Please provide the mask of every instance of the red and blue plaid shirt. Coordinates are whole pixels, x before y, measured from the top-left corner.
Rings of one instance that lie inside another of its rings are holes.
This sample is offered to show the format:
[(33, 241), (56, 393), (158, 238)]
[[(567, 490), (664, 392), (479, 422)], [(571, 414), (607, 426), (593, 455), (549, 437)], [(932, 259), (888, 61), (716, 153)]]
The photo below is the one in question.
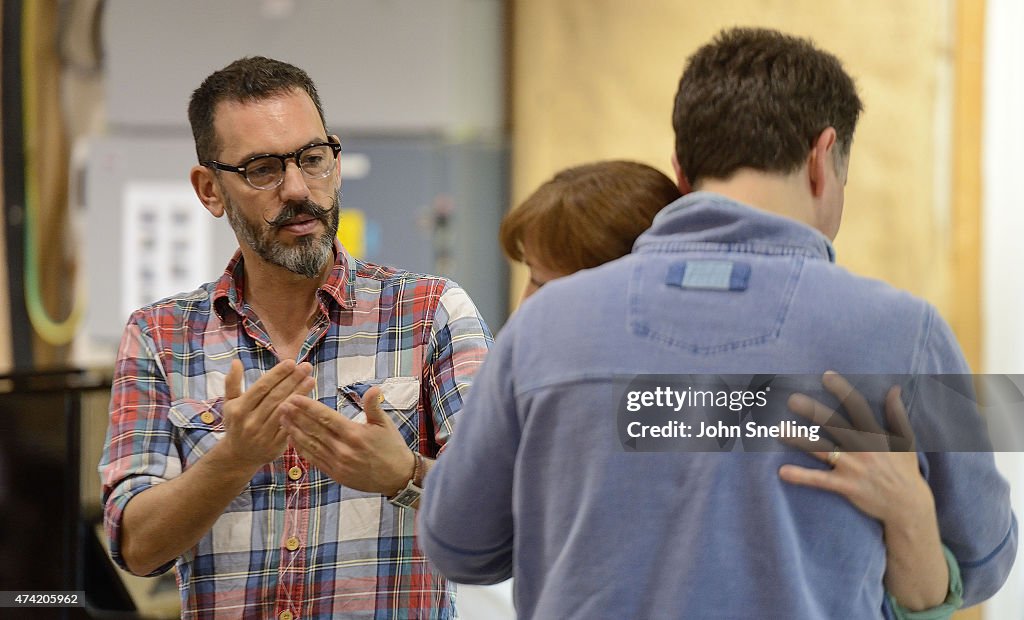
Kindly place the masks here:
[[(175, 562), (184, 618), (454, 618), (453, 586), (431, 567), (414, 540), (415, 511), (394, 507), (381, 495), (361, 492), (339, 485), (288, 447), (283, 456), (263, 467), (197, 545)], [(113, 385), (108, 437), (100, 465), (106, 526), (113, 558), (124, 567), (119, 545), (123, 508), (138, 492), (175, 477), (199, 460), (223, 435), (222, 409), (225, 377), (235, 357), (245, 366), (244, 386), (250, 385), (279, 361), (260, 320), (245, 302), (241, 254), (237, 253), (219, 280), (136, 311), (130, 318), (120, 346)], [(317, 291), (321, 314), (300, 349), (299, 360), (314, 364), (315, 398), (350, 418), (363, 419), (357, 398), (373, 384), (382, 386), (384, 410), (390, 413), (411, 448), (432, 457), (447, 441), (472, 379), (493, 339), (466, 292), (450, 281), (370, 264), (351, 258), (338, 243), (336, 263), (326, 283)], [(171, 562), (153, 574), (169, 570)]]

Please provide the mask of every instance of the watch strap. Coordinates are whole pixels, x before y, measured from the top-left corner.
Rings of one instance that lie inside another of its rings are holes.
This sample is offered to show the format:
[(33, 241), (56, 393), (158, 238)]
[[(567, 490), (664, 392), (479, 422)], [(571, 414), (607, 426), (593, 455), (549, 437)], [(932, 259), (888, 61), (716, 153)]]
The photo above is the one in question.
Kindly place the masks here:
[(414, 469), (412, 475), (404, 488), (399, 491), (393, 496), (387, 499), (393, 505), (406, 508), (417, 508), (422, 491), (423, 480), (425, 473), (425, 469), (422, 456), (417, 452), (413, 450), (414, 460)]

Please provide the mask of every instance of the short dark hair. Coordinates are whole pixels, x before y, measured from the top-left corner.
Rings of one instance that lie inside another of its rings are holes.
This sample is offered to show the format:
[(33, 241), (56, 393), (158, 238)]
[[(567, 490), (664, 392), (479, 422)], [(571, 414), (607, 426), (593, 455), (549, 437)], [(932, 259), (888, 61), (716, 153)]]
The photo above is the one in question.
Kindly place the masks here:
[(690, 57), (680, 80), (673, 112), (676, 157), (691, 186), (704, 178), (725, 179), (742, 167), (771, 173), (789, 173), (798, 169), (805, 160), (814, 141), (826, 127), (833, 127), (837, 134), (837, 156), (848, 157), (856, 124), (863, 107), (854, 83), (835, 56), (818, 48), (810, 41), (769, 29), (737, 28), (723, 31), (710, 43), (703, 46)]
[(220, 148), (214, 128), (214, 115), (216, 106), (223, 101), (246, 102), (258, 101), (297, 90), (305, 91), (314, 103), (326, 132), (326, 126), (322, 105), (314, 83), (306, 72), (288, 63), (260, 56), (241, 58), (208, 76), (192, 94), (188, 108), (188, 115), (195, 142), (197, 156), (200, 161), (215, 159)]
[(524, 241), (533, 253), (527, 258), (555, 271), (567, 273), (594, 267), (629, 253), (637, 237), (650, 226), (655, 214), (665, 206), (680, 197), (680, 190), (669, 177), (651, 166), (631, 161), (614, 160), (585, 164), (563, 170), (538, 188), (519, 206), (507, 213), (501, 224), (500, 240), (507, 257), (522, 262)]

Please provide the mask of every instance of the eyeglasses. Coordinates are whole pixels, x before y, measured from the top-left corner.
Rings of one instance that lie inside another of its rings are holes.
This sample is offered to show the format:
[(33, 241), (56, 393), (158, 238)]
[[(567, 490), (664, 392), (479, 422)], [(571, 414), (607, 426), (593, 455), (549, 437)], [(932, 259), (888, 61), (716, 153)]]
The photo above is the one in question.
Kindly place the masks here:
[(298, 150), (283, 154), (262, 154), (250, 158), (237, 167), (212, 160), (199, 162), (202, 166), (228, 172), (232, 172), (242, 175), (251, 187), (261, 190), (269, 190), (278, 187), (283, 181), (288, 160), (293, 160), (306, 177), (312, 179), (320, 179), (329, 176), (333, 170), (336, 158), (341, 150), (341, 145), (333, 141), (307, 145)]

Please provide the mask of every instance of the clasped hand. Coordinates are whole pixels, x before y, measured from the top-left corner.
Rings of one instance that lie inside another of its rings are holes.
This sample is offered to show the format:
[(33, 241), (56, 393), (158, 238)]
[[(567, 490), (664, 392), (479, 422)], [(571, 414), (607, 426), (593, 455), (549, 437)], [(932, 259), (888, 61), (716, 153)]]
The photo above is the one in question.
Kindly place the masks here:
[(379, 387), (372, 387), (362, 396), (362, 404), (366, 417), (365, 423), (356, 422), (338, 414), (335, 410), (305, 395), (293, 394), (282, 404), (283, 424), (295, 449), (312, 464), (342, 485), (358, 490), (390, 496), (400, 491), (411, 477), (415, 466), (415, 458), (395, 424), (380, 406), (383, 399)]
[(280, 362), (243, 392), (242, 383), (244, 369), (241, 360), (232, 360), (230, 370), (225, 380), (225, 400), (223, 408), (225, 435), (221, 441), (222, 449), (227, 450), (233, 461), (256, 469), (281, 456), (287, 446), (288, 436), (282, 425), (282, 404), (292, 395), (307, 393), (313, 388), (312, 365), (307, 362), (296, 364), (292, 359)]
[(821, 403), (803, 394), (792, 394), (788, 403), (790, 409), (815, 424), (821, 425), (831, 438), (817, 441), (794, 439), (786, 442), (831, 465), (830, 469), (807, 468), (794, 465), (783, 465), (778, 474), (786, 482), (830, 491), (844, 496), (861, 511), (883, 522), (896, 517), (910, 506), (920, 505), (923, 509), (932, 503), (931, 491), (920, 473), (913, 432), (901, 399), (901, 388), (897, 385), (890, 388), (885, 399), (885, 415), (891, 433), (878, 425), (867, 399), (840, 375), (829, 371), (822, 378), (823, 386), (839, 399), (849, 419)]
[(311, 364), (286, 360), (279, 363), (243, 392), (242, 388), (243, 368), (241, 361), (235, 359), (225, 380), (225, 400), (223, 410), (225, 435), (221, 442), (231, 461), (255, 470), (281, 456), (289, 443), (313, 465), (341, 484), (357, 490), (393, 495), (403, 488), (413, 472), (415, 459), (399, 430), (379, 405), (382, 399), (379, 387), (370, 388), (363, 397), (366, 423), (355, 422), (308, 396), (315, 384)]

